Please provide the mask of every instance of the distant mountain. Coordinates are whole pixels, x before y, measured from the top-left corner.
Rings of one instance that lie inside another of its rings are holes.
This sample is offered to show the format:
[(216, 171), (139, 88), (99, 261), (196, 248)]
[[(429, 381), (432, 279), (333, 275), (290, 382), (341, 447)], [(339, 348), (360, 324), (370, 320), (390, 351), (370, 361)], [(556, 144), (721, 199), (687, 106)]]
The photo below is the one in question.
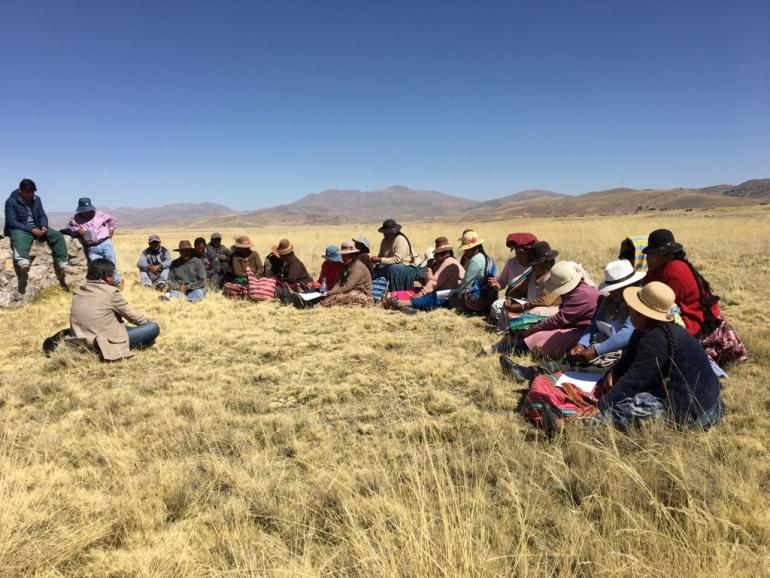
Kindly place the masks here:
[[(115, 208), (103, 207), (98, 207), (118, 218), (120, 228), (142, 228), (176, 222), (190, 221), (215, 215), (233, 213), (233, 210), (223, 205), (214, 203), (175, 203), (158, 207), (148, 208), (141, 208), (119, 207)], [(47, 212), (50, 227), (62, 228), (67, 225), (74, 212)]]
[(725, 196), (740, 197), (758, 199), (770, 200), (770, 178), (766, 178), (764, 179), (755, 179), (746, 181), (723, 192)]
[(480, 205), (479, 201), (474, 201), (434, 191), (418, 190), (403, 186), (392, 186), (381, 190), (369, 191), (332, 189), (309, 195), (293, 203), (225, 217), (218, 220), (223, 224), (235, 225), (306, 224), (332, 224), (354, 222), (375, 222), (390, 218), (398, 220), (427, 220), (450, 217), (467, 211)]
[(494, 208), (510, 204), (535, 200), (540, 199), (552, 199), (568, 197), (569, 195), (552, 191), (539, 189), (528, 189), (503, 197), (483, 202), (478, 207), (489, 207)]

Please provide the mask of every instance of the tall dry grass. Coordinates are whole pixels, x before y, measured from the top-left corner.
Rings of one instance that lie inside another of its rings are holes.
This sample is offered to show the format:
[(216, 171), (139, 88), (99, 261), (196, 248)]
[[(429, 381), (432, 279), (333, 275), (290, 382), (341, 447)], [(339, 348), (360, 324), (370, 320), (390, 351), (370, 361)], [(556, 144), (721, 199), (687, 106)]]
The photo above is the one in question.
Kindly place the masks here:
[[(505, 233), (526, 229), (551, 242), (564, 258), (579, 260), (597, 278), (623, 236), (669, 225), (722, 297), (723, 307), (746, 341), (754, 362), (733, 370), (724, 391), (729, 413), (721, 426), (707, 433), (680, 433), (656, 425), (626, 435), (604, 428), (570, 427), (563, 437), (548, 442), (516, 413), (523, 388), (501, 376), (496, 359), (474, 357), (479, 345), (490, 339), (480, 321), (443, 311), (411, 317), (379, 309), (298, 311), (273, 304), (234, 303), (212, 294), (199, 304), (157, 302), (157, 295), (138, 286), (134, 263), (148, 231), (123, 233), (115, 237), (129, 300), (162, 324), (162, 335), (155, 347), (122, 364), (102, 364), (90, 356), (61, 351), (48, 360), (39, 353), (42, 339), (67, 324), (70, 296), (54, 289), (22, 311), (0, 312), (3, 344), (0, 356), (0, 576), (323, 576), (628, 575), (633, 576), (766, 575), (770, 540), (768, 434), (768, 303), (770, 281), (768, 212), (762, 209), (550, 221), (475, 224), (493, 256), (503, 262)], [(282, 230), (221, 231), (231, 236), (245, 231), (262, 251), (286, 235), (313, 272), (318, 271), (324, 246), (363, 233), (376, 240), (376, 225)], [(439, 234), (456, 240), (465, 224), (406, 224), (405, 231), (421, 251)], [(160, 231), (167, 245), (211, 231)]]

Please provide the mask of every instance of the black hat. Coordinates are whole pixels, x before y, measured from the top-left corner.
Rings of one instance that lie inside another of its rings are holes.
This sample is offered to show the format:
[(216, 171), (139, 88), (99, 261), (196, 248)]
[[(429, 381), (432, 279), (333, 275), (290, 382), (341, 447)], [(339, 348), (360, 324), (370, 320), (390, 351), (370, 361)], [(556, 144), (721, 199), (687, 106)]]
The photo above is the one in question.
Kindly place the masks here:
[(392, 219), (388, 219), (384, 221), (382, 226), (377, 230), (381, 233), (387, 232), (396, 233), (400, 232), (402, 226), (396, 222), (396, 221)]
[(683, 250), (683, 246), (675, 241), (673, 233), (667, 229), (659, 229), (654, 231), (649, 235), (647, 247), (643, 249), (643, 253), (648, 254), (667, 254), (679, 252)]
[(553, 260), (559, 255), (559, 251), (552, 250), (548, 242), (544, 241), (540, 241), (531, 245), (531, 246), (528, 252), (528, 256), (527, 265), (533, 265), (538, 264)]

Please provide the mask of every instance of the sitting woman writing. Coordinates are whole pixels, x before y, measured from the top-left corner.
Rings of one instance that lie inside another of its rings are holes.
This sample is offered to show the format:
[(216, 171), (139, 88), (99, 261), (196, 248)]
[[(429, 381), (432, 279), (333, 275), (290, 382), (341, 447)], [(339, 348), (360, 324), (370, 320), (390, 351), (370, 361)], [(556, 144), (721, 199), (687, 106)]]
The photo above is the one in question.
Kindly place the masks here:
[(673, 323), (675, 302), (675, 292), (663, 283), (652, 282), (642, 288), (628, 287), (622, 292), (635, 330), (620, 360), (606, 376), (600, 388), (607, 392), (599, 396), (599, 408), (602, 418), (621, 428), (626, 428), (635, 420), (664, 417), (683, 427), (709, 427), (719, 422), (725, 410), (720, 393), (720, 384), (700, 343), (686, 330)]
[(343, 261), (344, 269), (334, 285), (320, 300), (319, 305), (323, 307), (342, 306), (366, 306), (373, 305), (372, 292), (372, 278), (368, 268), (358, 260), (359, 251), (351, 240), (342, 243), (339, 253)]

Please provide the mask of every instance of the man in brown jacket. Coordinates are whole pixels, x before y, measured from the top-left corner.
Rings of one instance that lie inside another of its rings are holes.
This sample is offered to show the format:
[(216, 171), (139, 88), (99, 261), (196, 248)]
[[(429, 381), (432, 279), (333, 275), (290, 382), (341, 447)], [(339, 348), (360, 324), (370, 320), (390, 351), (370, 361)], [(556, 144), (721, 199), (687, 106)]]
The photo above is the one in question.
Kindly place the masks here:
[[(151, 345), (160, 333), (159, 325), (151, 321), (142, 313), (133, 309), (114, 285), (115, 265), (107, 259), (98, 259), (89, 262), (86, 283), (80, 286), (74, 293), (71, 309), (70, 321), (72, 337), (78, 340), (84, 340), (101, 354), (104, 361), (113, 361), (132, 356), (132, 349), (141, 348)], [(127, 329), (122, 322), (124, 318), (137, 326)]]

